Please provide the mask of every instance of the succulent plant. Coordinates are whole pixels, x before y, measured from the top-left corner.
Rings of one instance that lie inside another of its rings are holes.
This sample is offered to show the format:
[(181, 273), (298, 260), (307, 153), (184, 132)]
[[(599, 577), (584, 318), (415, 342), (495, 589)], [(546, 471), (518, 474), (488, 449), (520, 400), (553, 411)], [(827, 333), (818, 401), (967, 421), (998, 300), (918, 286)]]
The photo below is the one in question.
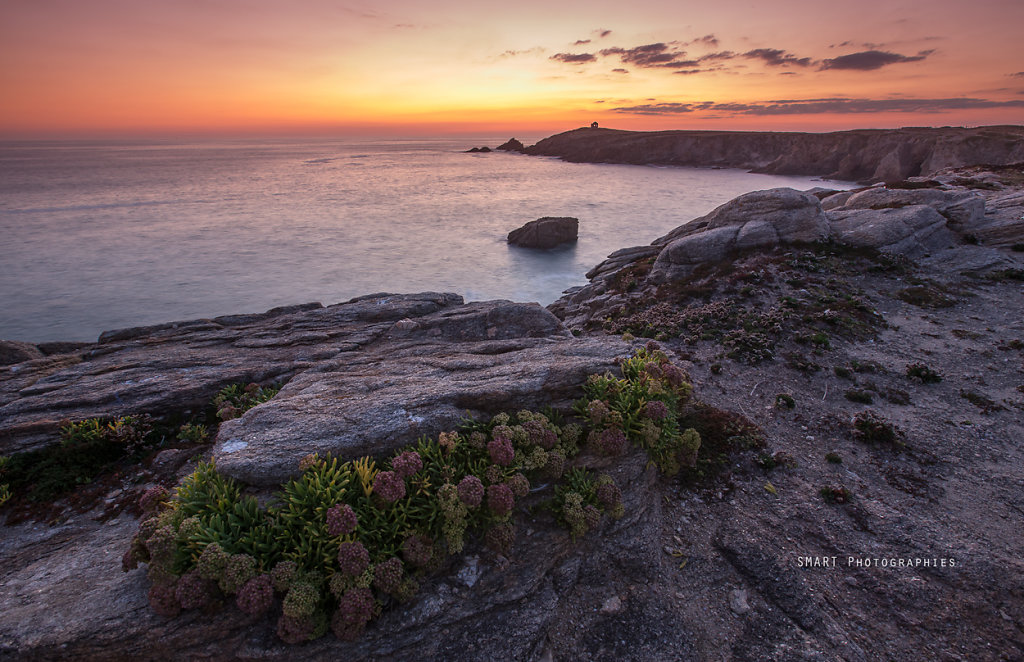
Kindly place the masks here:
[(405, 483), (401, 476), (395, 472), (391, 471), (382, 471), (376, 475), (373, 484), (373, 493), (384, 502), (389, 504), (397, 501), (406, 495), (406, 488)]
[(175, 592), (176, 597), (182, 609), (191, 609), (203, 607), (212, 602), (214, 586), (213, 582), (202, 577), (197, 570), (193, 569), (181, 576), (176, 585)]
[(299, 581), (293, 583), (284, 598), (282, 608), (284, 615), (293, 619), (300, 619), (312, 616), (318, 607), (321, 598), (320, 591), (310, 583)]
[(369, 553), (365, 547), (361, 542), (356, 541), (354, 542), (344, 542), (340, 544), (337, 559), (340, 572), (344, 575), (353, 577), (362, 574), (367, 568), (370, 560)]
[(254, 616), (258, 616), (268, 611), (273, 604), (274, 594), (274, 581), (270, 574), (261, 574), (251, 579), (243, 585), (236, 596), (236, 604), (240, 610)]
[(514, 494), (509, 486), (501, 484), (490, 485), (487, 489), (487, 503), (489, 508), (496, 517), (506, 517), (511, 513), (515, 500)]
[(326, 511), (326, 524), (329, 535), (334, 536), (341, 536), (353, 533), (357, 527), (358, 521), (356, 514), (350, 505), (346, 504), (337, 504)]
[(419, 454), (414, 451), (405, 451), (392, 459), (391, 463), (393, 471), (404, 479), (410, 478), (422, 469), (423, 463)]
[(331, 629), (338, 638), (345, 641), (354, 641), (363, 631), (367, 622), (372, 618), (374, 603), (372, 592), (364, 588), (356, 588), (345, 592), (338, 601), (338, 607), (331, 619)]
[(381, 592), (390, 594), (395, 592), (402, 581), (404, 574), (404, 567), (400, 558), (392, 557), (378, 564), (374, 568), (373, 586)]
[(484, 494), (484, 485), (476, 475), (466, 475), (459, 483), (457, 487), (458, 495), (459, 499), (470, 508), (476, 508), (481, 504)]
[(499, 436), (491, 440), (487, 445), (488, 453), (492, 462), (497, 465), (505, 467), (511, 465), (514, 459), (515, 453), (511, 439), (506, 437)]

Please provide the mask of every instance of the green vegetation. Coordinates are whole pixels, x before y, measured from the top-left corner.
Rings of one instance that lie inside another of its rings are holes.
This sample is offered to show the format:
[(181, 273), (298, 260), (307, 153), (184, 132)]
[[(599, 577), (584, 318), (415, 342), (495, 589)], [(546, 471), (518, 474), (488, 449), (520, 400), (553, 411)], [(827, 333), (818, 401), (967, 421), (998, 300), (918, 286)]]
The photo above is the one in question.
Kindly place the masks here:
[[(5, 496), (0, 503), (39, 504), (53, 501), (67, 495), (80, 486), (92, 484), (100, 477), (126, 465), (138, 463), (150, 454), (167, 445), (199, 445), (208, 443), (212, 433), (205, 423), (214, 419), (212, 410), (181, 423), (180, 417), (170, 414), (165, 421), (158, 421), (147, 415), (130, 415), (107, 419), (96, 418), (62, 423), (60, 430), (60, 442), (37, 450), (13, 454), (0, 463), (0, 488)], [(236, 384), (222, 389), (210, 404), (222, 421), (237, 416), (251, 407), (268, 400), (277, 392), (278, 388)]]
[(708, 341), (721, 345), (727, 357), (741, 363), (754, 364), (775, 358), (777, 344), (790, 337), (811, 346), (816, 353), (831, 350), (836, 338), (864, 339), (872, 337), (886, 323), (859, 291), (842, 291), (841, 280), (830, 276), (859, 273), (869, 268), (885, 271), (903, 269), (895, 261), (876, 252), (854, 250), (830, 244), (820, 244), (807, 251), (794, 252), (753, 253), (716, 265), (700, 265), (688, 280), (645, 289), (633, 286), (642, 293), (611, 313), (604, 323), (605, 332), (652, 338), (680, 338), (689, 343)]
[(842, 460), (841, 456), (837, 453), (833, 452), (830, 452), (825, 455), (826, 462), (833, 464), (841, 464)]
[(873, 396), (871, 392), (864, 389), (853, 388), (846, 391), (844, 395), (846, 399), (855, 402), (865, 404), (871, 404), (873, 401)]
[(941, 375), (923, 363), (914, 363), (907, 365), (905, 373), (908, 378), (924, 384), (931, 383), (938, 383), (942, 381)]
[(899, 448), (905, 445), (904, 441), (905, 435), (900, 429), (874, 412), (868, 410), (859, 413), (853, 418), (854, 437), (863, 442), (873, 446), (883, 446), (893, 448)]
[(948, 296), (942, 287), (932, 283), (925, 283), (898, 290), (895, 294), (896, 298), (915, 306), (925, 308), (943, 308), (950, 307), (956, 304), (956, 299)]
[(268, 401), (279, 392), (280, 386), (270, 386), (264, 387), (253, 382), (246, 385), (236, 384), (223, 388), (213, 400), (213, 405), (217, 412), (217, 416), (223, 421), (239, 417), (246, 411), (257, 405)]
[(1004, 410), (1006, 408), (986, 396), (972, 391), (960, 390), (960, 396), (979, 408), (984, 414), (988, 414)]
[[(217, 473), (214, 464), (203, 464), (171, 494), (158, 487), (147, 493), (139, 504), (147, 514), (122, 561), (126, 570), (146, 562), (151, 583), (150, 604), (157, 613), (173, 618), (183, 609), (207, 608), (231, 598), (245, 613), (264, 614), (280, 599), (276, 634), (287, 643), (299, 643), (320, 637), (329, 629), (339, 638), (353, 641), (381, 611), (414, 596), (421, 578), (439, 568), (446, 556), (459, 553), (473, 539), (506, 554), (514, 542), (513, 509), (542, 497), (531, 494), (531, 485), (552, 482), (551, 498), (541, 505), (576, 538), (598, 527), (603, 516), (622, 516), (621, 492), (609, 475), (596, 475), (576, 458), (582, 441), (592, 455), (617, 456), (638, 445), (665, 474), (674, 475), (684, 469), (699, 472), (714, 466), (728, 449), (754, 433), (751, 426), (711, 408), (689, 404), (691, 389), (685, 374), (652, 344), (621, 362), (621, 376), (592, 376), (584, 386), (585, 397), (574, 407), (588, 430), (551, 412), (502, 413), (485, 422), (466, 420), (461, 428), (399, 450), (389, 457), (342, 461), (338, 458), (309, 456), (300, 465), (301, 475), (285, 484), (266, 506), (243, 494), (242, 485)], [(703, 444), (698, 429), (709, 432), (710, 445)]]
[(8, 487), (6, 502), (13, 494), (24, 493), (30, 501), (48, 501), (63, 495), (79, 485), (90, 483), (101, 473), (125, 458), (137, 458), (161, 440), (154, 432), (152, 419), (145, 416), (125, 416), (108, 420), (92, 419), (76, 422), (66, 422), (60, 429), (60, 443), (42, 449), (15, 454), (6, 458), (0, 465), (0, 483)]
[(785, 393), (776, 394), (775, 402), (775, 406), (791, 409), (795, 408), (796, 402), (792, 395)]
[(826, 503), (838, 505), (849, 503), (853, 496), (851, 491), (845, 487), (826, 486), (821, 488), (819, 493), (826, 502)]

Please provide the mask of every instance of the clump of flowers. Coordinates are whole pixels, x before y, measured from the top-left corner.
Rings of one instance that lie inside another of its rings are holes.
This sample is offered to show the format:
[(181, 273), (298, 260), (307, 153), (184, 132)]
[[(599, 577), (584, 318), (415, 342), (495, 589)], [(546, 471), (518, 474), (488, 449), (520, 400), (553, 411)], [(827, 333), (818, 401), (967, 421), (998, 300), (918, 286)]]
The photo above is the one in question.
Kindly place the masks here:
[(175, 587), (175, 596), (183, 609), (191, 609), (203, 607), (212, 601), (212, 582), (202, 577), (197, 570), (193, 569), (181, 576)]
[(442, 530), (450, 552), (457, 553), (462, 551), (464, 543), (464, 534), (467, 524), (468, 507), (460, 498), (458, 488), (449, 483), (441, 487), (437, 495), (438, 501), (444, 521)]
[(497, 517), (504, 517), (510, 514), (514, 505), (514, 495), (510, 487), (504, 484), (490, 485), (487, 489), (487, 502), (490, 509)]
[(584, 511), (583, 496), (576, 492), (569, 492), (564, 497), (561, 514), (564, 521), (569, 525), (571, 534), (575, 538), (584, 535), (588, 529), (588, 522), (587, 517)]
[(151, 514), (156, 512), (159, 508), (161, 503), (165, 501), (169, 495), (167, 489), (162, 486), (155, 486), (146, 490), (139, 500), (139, 506), (144, 514)]
[(338, 601), (338, 607), (331, 620), (331, 629), (338, 638), (345, 641), (354, 641), (363, 631), (367, 622), (372, 618), (374, 603), (372, 592), (365, 588), (354, 588), (345, 592)]
[(611, 412), (606, 402), (596, 399), (589, 402), (586, 409), (587, 416), (590, 422), (594, 425), (599, 425), (604, 422)]
[(602, 474), (598, 478), (595, 485), (595, 495), (598, 501), (605, 511), (615, 518), (620, 518), (624, 514), (623, 510), (621, 490), (617, 486), (612, 478), (606, 474)]
[(414, 534), (406, 539), (403, 544), (402, 549), (403, 556), (407, 562), (417, 567), (424, 568), (428, 566), (433, 555), (433, 542), (428, 538), (419, 534)]
[(405, 451), (392, 459), (391, 464), (393, 471), (404, 479), (411, 477), (421, 470), (423, 466), (422, 460), (419, 454), (414, 451)]
[(385, 502), (389, 504), (393, 503), (406, 496), (406, 487), (404, 481), (396, 472), (390, 471), (382, 471), (375, 476), (373, 483), (373, 493)]
[(294, 582), (285, 596), (282, 607), (283, 612), (286, 617), (294, 619), (310, 618), (316, 610), (320, 601), (320, 591), (310, 583), (304, 582)]
[(471, 508), (475, 508), (479, 506), (482, 501), (484, 494), (484, 486), (478, 477), (474, 475), (466, 475), (459, 483), (457, 487), (458, 495), (459, 499), (467, 506)]
[(246, 582), (238, 592), (236, 599), (236, 604), (241, 611), (254, 616), (262, 615), (269, 610), (273, 603), (274, 593), (274, 581), (270, 574), (261, 574)]
[(297, 572), (297, 564), (293, 561), (281, 561), (275, 565), (271, 572), (271, 577), (275, 590), (282, 593), (287, 592), (296, 576)]
[(392, 594), (398, 589), (402, 581), (404, 572), (402, 561), (396, 557), (392, 557), (374, 567), (373, 586), (384, 593)]
[(603, 455), (610, 456), (616, 456), (624, 453), (628, 445), (628, 441), (623, 430), (616, 428), (608, 428), (601, 431), (593, 430), (588, 439), (597, 452)]
[(528, 478), (522, 473), (516, 473), (507, 479), (505, 483), (516, 498), (522, 498), (528, 496), (530, 489), (530, 483)]
[(256, 575), (256, 563), (254, 558), (247, 554), (233, 554), (228, 557), (224, 570), (219, 582), (220, 588), (226, 593), (235, 593), (247, 582)]
[(453, 431), (454, 432), (441, 432), (438, 437), (438, 445), (444, 450), (445, 454), (451, 454), (458, 445), (459, 437), (458, 433)]
[(495, 464), (501, 466), (508, 466), (512, 464), (515, 453), (511, 440), (507, 437), (499, 436), (493, 439), (487, 444), (487, 448), (491, 461)]
[(549, 478), (556, 479), (562, 475), (567, 460), (563, 453), (556, 450), (548, 453), (547, 461), (543, 468), (545, 473)]
[(355, 577), (361, 574), (367, 569), (369, 562), (369, 552), (361, 542), (356, 541), (354, 542), (344, 542), (340, 544), (337, 559), (340, 571), (344, 575)]
[(654, 401), (647, 402), (644, 407), (644, 413), (646, 417), (654, 421), (660, 421), (668, 417), (670, 414), (668, 407), (665, 403), (659, 400), (652, 400)]
[(347, 504), (337, 504), (326, 511), (326, 522), (329, 535), (334, 536), (338, 536), (347, 535), (355, 531), (358, 522), (357, 517), (353, 509)]
[(216, 581), (223, 575), (229, 556), (221, 547), (218, 543), (210, 543), (202, 552), (197, 562), (197, 569), (202, 577), (209, 580)]
[(514, 541), (514, 528), (512, 524), (508, 523), (503, 523), (491, 527), (485, 535), (485, 543), (487, 547), (500, 554), (507, 554), (511, 548)]

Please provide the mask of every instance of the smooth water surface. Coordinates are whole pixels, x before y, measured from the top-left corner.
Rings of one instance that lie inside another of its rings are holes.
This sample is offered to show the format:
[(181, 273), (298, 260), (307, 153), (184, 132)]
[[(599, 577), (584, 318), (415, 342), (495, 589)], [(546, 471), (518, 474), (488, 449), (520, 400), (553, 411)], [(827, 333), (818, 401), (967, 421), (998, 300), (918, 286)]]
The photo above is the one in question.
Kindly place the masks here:
[[(184, 144), (0, 143), (0, 338), (39, 342), (49, 340), (94, 340), (102, 330), (245, 312), (261, 312), (271, 307), (313, 301), (331, 304), (372, 292), (452, 291), (470, 300), (505, 299), (551, 303), (565, 288), (586, 283), (585, 273), (615, 249), (644, 244), (745, 191), (778, 187), (848, 186), (806, 177), (767, 176), (727, 170), (581, 164), (508, 153), (465, 154), (466, 142), (254, 140)], [(507, 232), (541, 216), (574, 216), (580, 219), (580, 240), (574, 247), (539, 253), (506, 245)]]

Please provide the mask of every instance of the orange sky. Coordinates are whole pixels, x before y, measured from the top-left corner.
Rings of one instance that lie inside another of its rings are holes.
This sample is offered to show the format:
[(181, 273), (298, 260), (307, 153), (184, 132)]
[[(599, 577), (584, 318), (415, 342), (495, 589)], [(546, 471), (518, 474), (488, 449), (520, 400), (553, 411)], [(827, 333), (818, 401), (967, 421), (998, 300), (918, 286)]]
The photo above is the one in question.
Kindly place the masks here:
[(803, 0), (717, 0), (706, 3), (672, 0), (519, 2), (382, 0), (377, 2), (234, 0), (0, 0), (0, 135), (10, 137), (136, 133), (290, 131), (407, 135), (490, 133), (543, 136), (597, 120), (604, 126), (637, 129), (695, 128), (805, 130), (934, 125), (1024, 124), (1024, 0), (810, 2)]

